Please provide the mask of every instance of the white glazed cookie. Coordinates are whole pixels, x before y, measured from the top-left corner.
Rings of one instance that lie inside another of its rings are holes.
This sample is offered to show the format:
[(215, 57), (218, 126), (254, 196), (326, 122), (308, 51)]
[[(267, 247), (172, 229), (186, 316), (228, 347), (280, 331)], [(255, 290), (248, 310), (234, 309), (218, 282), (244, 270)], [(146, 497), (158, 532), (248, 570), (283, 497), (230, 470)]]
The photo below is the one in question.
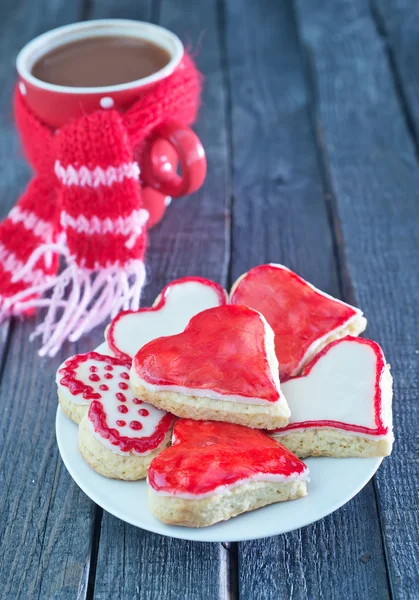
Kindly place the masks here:
[(98, 439), (94, 434), (91, 424), (89, 423), (88, 416), (84, 416), (80, 424), (78, 434), (78, 447), (80, 453), (91, 468), (107, 478), (126, 480), (133, 481), (142, 479), (146, 477), (148, 468), (152, 460), (163, 450), (170, 445), (171, 433), (171, 428), (169, 428), (161, 443), (153, 450), (149, 454), (139, 455), (131, 453), (119, 454), (109, 449), (103, 444)]
[(123, 311), (116, 316), (106, 330), (105, 336), (110, 348), (116, 356), (124, 360), (132, 360), (137, 351), (148, 342), (163, 335), (173, 335), (182, 332), (191, 318), (206, 309), (227, 304), (227, 293), (221, 286), (210, 280), (198, 277), (186, 277), (171, 282), (162, 291), (151, 308), (143, 308), (136, 311)]
[(131, 371), (131, 385), (136, 395), (157, 407), (168, 411), (178, 416), (200, 420), (210, 419), (230, 422), (257, 428), (273, 429), (287, 425), (290, 413), (285, 398), (281, 393), (278, 375), (278, 365), (274, 350), (273, 332), (261, 314), (247, 307), (227, 305), (206, 310), (192, 318), (184, 332), (177, 335), (159, 338), (146, 345), (136, 354)]
[(149, 496), (149, 505), (153, 514), (164, 523), (194, 527), (203, 527), (276, 502), (297, 499), (307, 494), (308, 468), (301, 461), (285, 448), (261, 432), (234, 424), (209, 421), (197, 421), (188, 420), (178, 420), (174, 427), (172, 445), (152, 461), (148, 472)]
[[(56, 375), (56, 379), (58, 398), (61, 407), (66, 416), (78, 424), (88, 411), (91, 400), (101, 398), (101, 393), (100, 386), (106, 385), (108, 376), (109, 366), (121, 363), (113, 357), (101, 354), (97, 352), (90, 352), (88, 353), (75, 355), (65, 360), (58, 369)], [(128, 368), (130, 363), (124, 363)]]
[(108, 477), (121, 479), (134, 480), (144, 478), (151, 460), (169, 444), (173, 419), (172, 415), (151, 406), (134, 396), (129, 384), (129, 365), (115, 358), (92, 352), (85, 355), (79, 355), (70, 359), (64, 371), (71, 388), (87, 395), (90, 400), (88, 412), (81, 420), (79, 431), (79, 451), (88, 464), (99, 473)]
[(318, 456), (343, 457), (363, 457), (386, 456), (391, 453), (393, 440), (392, 425), (392, 379), (381, 348), (376, 342), (359, 338), (347, 337), (330, 344), (308, 365), (302, 375), (288, 380), (281, 386), (291, 409), (291, 417), (289, 425), (272, 433), (273, 438), (282, 443), (299, 457)]

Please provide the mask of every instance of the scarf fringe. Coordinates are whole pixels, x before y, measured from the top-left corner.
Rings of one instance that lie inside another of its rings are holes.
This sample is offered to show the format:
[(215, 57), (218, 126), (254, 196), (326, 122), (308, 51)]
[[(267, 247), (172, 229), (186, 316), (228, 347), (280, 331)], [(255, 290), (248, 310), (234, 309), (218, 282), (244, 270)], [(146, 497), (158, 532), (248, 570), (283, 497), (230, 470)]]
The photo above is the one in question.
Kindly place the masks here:
[[(38, 352), (40, 356), (54, 356), (66, 340), (74, 342), (104, 321), (111, 319), (122, 310), (138, 310), (142, 288), (145, 281), (145, 268), (142, 260), (132, 261), (123, 267), (118, 264), (92, 271), (79, 266), (63, 244), (62, 239), (61, 243), (44, 245), (35, 251), (23, 269), (13, 277), (15, 281), (22, 279), (33, 267), (42, 255), (56, 253), (65, 256), (66, 267), (59, 275), (47, 278), (44, 284), (30, 287), (4, 301), (0, 318), (11, 314), (17, 315), (36, 308), (46, 308), (47, 310), (43, 321), (30, 336), (31, 341), (41, 336), (42, 346)], [(51, 297), (39, 297), (51, 291)]]

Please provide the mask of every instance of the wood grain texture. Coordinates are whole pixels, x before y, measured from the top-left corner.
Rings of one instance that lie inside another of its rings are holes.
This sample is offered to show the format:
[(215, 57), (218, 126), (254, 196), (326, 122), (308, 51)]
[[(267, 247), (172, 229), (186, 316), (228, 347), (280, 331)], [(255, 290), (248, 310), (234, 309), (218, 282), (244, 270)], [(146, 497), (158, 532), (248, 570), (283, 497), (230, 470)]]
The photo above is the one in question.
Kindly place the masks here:
[(159, 5), (160, 0), (118, 0), (118, 3), (113, 0), (89, 0), (85, 4), (86, 19), (109, 19), (113, 18), (124, 19), (133, 19), (138, 20), (151, 21), (154, 12)]
[(334, 209), (340, 224), (342, 239), (341, 255), (356, 298), (370, 320), (366, 335), (380, 342), (392, 367), (394, 382), (394, 411), (396, 444), (391, 458), (385, 459), (375, 478), (392, 597), (400, 599), (418, 597), (419, 583), (417, 566), (419, 521), (417, 444), (418, 414), (419, 321), (417, 308), (419, 299), (417, 268), (419, 260), (419, 171), (414, 147), (402, 113), (382, 41), (376, 30), (368, 8), (363, 2), (323, 1), (314, 6), (310, 1), (298, 0), (298, 13), (316, 84), (317, 114), (335, 200)]
[[(77, 348), (67, 345), (55, 359), (42, 361), (37, 357), (35, 344), (29, 344), (28, 337), (34, 326), (33, 319), (24, 323), (16, 320), (7, 338), (6, 332), (8, 325), (2, 325), (2, 348), (8, 349), (3, 359), (0, 399), (2, 414), (0, 426), (0, 580), (0, 597), (5, 599), (26, 598), (85, 598), (91, 550), (91, 533), (93, 505), (72, 482), (59, 457), (55, 439), (55, 413), (57, 404), (54, 378), (57, 364)], [(33, 2), (19, 0), (2, 2), (0, 8), (0, 157), (0, 211), (3, 218), (23, 190), (30, 176), (29, 168), (22, 158), (12, 116), (12, 91), (16, 79), (14, 61), (18, 50), (30, 39), (46, 30), (78, 19), (82, 9), (80, 1)], [(83, 342), (90, 345), (97, 342), (97, 336)]]
[[(284, 263), (327, 292), (339, 296), (337, 265), (325, 198), (310, 114), (310, 96), (303, 70), (303, 62), (290, 3), (244, 1), (226, 4), (226, 30), (232, 110), (233, 153), (232, 280), (254, 265), (270, 261)], [(238, 552), (240, 596), (245, 599), (260, 598), (365, 598), (365, 590), (379, 590), (378, 598), (388, 598), (384, 555), (373, 488), (371, 483), (349, 504), (325, 519), (307, 528), (267, 540), (240, 543)], [(366, 563), (361, 558), (367, 554), (371, 557)]]
[[(225, 124), (225, 98), (222, 79), (220, 47), (217, 32), (216, 1), (209, 1), (197, 8), (193, 0), (177, 3), (166, 0), (154, 14), (160, 14), (160, 23), (171, 29), (196, 52), (200, 43), (197, 58), (198, 65), (205, 76), (205, 87), (200, 118), (195, 129), (205, 145), (208, 161), (208, 176), (204, 187), (193, 197), (174, 199), (163, 220), (151, 233), (146, 258), (148, 281), (143, 300), (144, 305), (151, 304), (164, 285), (174, 278), (189, 275), (197, 275), (208, 277), (221, 283), (226, 283), (229, 250), (227, 213), (229, 168)], [(229, 584), (229, 552), (220, 544), (201, 544), (165, 538), (125, 524), (104, 512), (101, 529), (94, 592), (94, 598), (106, 600), (124, 598), (182, 600), (230, 597)]]
[(419, 27), (419, 4), (413, 0), (372, 0), (372, 7), (373, 14), (376, 20), (377, 27), (387, 45), (394, 80), (398, 89), (399, 96), (402, 102), (408, 124), (413, 131), (417, 148), (419, 144), (419, 75), (418, 71), (419, 57), (419, 47), (417, 42)]
[(3, 558), (0, 562), (0, 598), (10, 599), (19, 598), (85, 598), (90, 562), (94, 505), (72, 481), (59, 456), (55, 436), (55, 416), (57, 404), (55, 380), (55, 371), (62, 360), (71, 354), (92, 348), (104, 338), (101, 333), (86, 337), (81, 344), (66, 345), (54, 359), (40, 359), (28, 340), (35, 323), (31, 319), (16, 324), (10, 343), (1, 384), (0, 400), (2, 408), (0, 428), (0, 554)]

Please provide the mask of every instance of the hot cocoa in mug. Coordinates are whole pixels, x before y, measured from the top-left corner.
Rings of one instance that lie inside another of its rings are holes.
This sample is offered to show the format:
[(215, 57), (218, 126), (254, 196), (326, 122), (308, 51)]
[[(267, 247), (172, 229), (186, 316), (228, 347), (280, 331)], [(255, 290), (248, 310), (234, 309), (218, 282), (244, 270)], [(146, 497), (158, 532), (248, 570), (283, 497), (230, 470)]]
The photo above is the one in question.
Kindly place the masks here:
[(31, 74), (38, 79), (44, 82), (61, 86), (78, 87), (94, 87), (111, 86), (128, 83), (150, 76), (167, 66), (171, 58), (170, 52), (149, 40), (128, 36), (101, 36), (81, 39), (56, 47), (39, 58), (32, 67)]
[[(58, 28), (35, 38), (21, 50), (17, 58), (17, 68), (19, 76), (19, 87), (27, 105), (37, 118), (52, 129), (60, 128), (75, 119), (98, 110), (109, 110), (126, 111), (148, 90), (171, 75), (177, 68), (181, 68), (184, 51), (183, 45), (176, 35), (162, 27), (142, 22), (115, 19), (84, 22)], [(162, 124), (149, 137), (141, 166), (141, 181), (144, 191), (144, 203), (151, 208), (151, 225), (160, 219), (170, 198), (192, 193), (202, 185), (206, 174), (206, 160), (202, 145), (196, 134), (188, 127), (171, 121)], [(181, 168), (181, 175), (177, 174), (178, 162)]]

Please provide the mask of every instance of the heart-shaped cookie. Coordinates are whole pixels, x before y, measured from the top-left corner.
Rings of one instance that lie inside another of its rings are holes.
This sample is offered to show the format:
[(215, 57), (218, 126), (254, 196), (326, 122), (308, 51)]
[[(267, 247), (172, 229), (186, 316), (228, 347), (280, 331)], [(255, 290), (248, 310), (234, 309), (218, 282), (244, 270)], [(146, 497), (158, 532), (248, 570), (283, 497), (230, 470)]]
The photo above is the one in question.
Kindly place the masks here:
[(185, 277), (172, 282), (165, 287), (151, 308), (143, 308), (136, 311), (123, 311), (114, 318), (106, 332), (107, 342), (112, 352), (118, 357), (124, 360), (131, 360), (139, 349), (151, 340), (164, 335), (171, 335), (182, 332), (191, 318), (200, 312), (209, 308), (223, 305), (227, 303), (227, 294), (221, 286), (210, 280), (198, 277)]
[(289, 448), (299, 456), (382, 456), (390, 454), (393, 439), (391, 410), (392, 392), (392, 379), (381, 348), (376, 342), (349, 336), (331, 343), (308, 364), (302, 375), (290, 379), (281, 386), (291, 409), (291, 418), (288, 426), (273, 433), (274, 437)]
[(262, 315), (253, 309), (243, 306), (226, 305), (204, 311), (192, 318), (184, 332), (176, 335), (159, 338), (150, 342), (138, 351), (134, 358), (131, 374), (131, 383), (135, 393), (149, 402), (178, 416), (204, 420), (211, 419), (242, 424), (258, 428), (274, 429), (276, 421), (282, 426), (288, 423), (289, 411), (285, 400), (281, 395), (278, 374), (278, 364), (275, 356), (273, 332)]
[(286, 267), (276, 264), (267, 264), (253, 268), (237, 280), (233, 286), (230, 298), (231, 304), (243, 304), (260, 311), (271, 326), (275, 334), (276, 353), (279, 363), (281, 381), (300, 373), (307, 362), (328, 343), (349, 334), (358, 335), (366, 328), (366, 321), (360, 310), (332, 297), (316, 288)]
[[(84, 353), (67, 358), (57, 370), (56, 379), (59, 400), (61, 407), (67, 416), (77, 423), (80, 423), (82, 417), (87, 414), (88, 408), (92, 400), (100, 400), (109, 387), (109, 383), (113, 378), (112, 370), (116, 367), (122, 367), (126, 370), (130, 368), (131, 361), (122, 361), (114, 357), (103, 355), (97, 352)], [(126, 380), (124, 385), (129, 386)]]
[(135, 397), (129, 384), (129, 373), (130, 363), (95, 352), (77, 355), (67, 360), (57, 374), (61, 405), (63, 406), (62, 397), (68, 397), (79, 408), (83, 407), (85, 415), (80, 419), (79, 438), (79, 451), (92, 468), (107, 477), (131, 480), (144, 478), (147, 473), (147, 468), (153, 458), (170, 443), (170, 434), (173, 421), (173, 416), (150, 405)]
[(192, 526), (204, 526), (274, 502), (296, 498), (306, 494), (306, 482), (308, 478), (308, 470), (305, 464), (282, 446), (261, 432), (237, 425), (210, 421), (200, 422), (189, 420), (180, 420), (175, 424), (172, 445), (151, 462), (148, 474), (150, 506), (153, 513), (161, 520), (167, 523)]

